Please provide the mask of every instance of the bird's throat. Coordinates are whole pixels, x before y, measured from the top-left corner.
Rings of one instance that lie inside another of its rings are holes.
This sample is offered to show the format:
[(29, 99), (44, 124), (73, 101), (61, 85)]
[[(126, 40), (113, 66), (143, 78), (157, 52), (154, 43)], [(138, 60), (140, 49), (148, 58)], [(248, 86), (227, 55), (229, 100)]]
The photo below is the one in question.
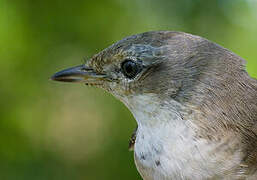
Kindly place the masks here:
[[(235, 152), (231, 157), (231, 161), (223, 161), (222, 159), (223, 155), (216, 151), (215, 157), (210, 156), (215, 149), (225, 142), (216, 143), (207, 141), (209, 140), (197, 138), (197, 130), (198, 128), (194, 123), (193, 119), (189, 119), (190, 115), (188, 115), (183, 106), (177, 102), (170, 100), (168, 102), (162, 101), (156, 96), (152, 94), (148, 95), (141, 95), (126, 99), (124, 102), (133, 114), (138, 124), (135, 146), (134, 148), (137, 167), (142, 176), (146, 179), (165, 179), (168, 177), (174, 177), (171, 179), (180, 179), (180, 177), (186, 177), (194, 179), (200, 179), (203, 177), (211, 177), (218, 173), (217, 172), (232, 168), (233, 164), (239, 163), (240, 152)], [(203, 173), (201, 174), (195, 174), (193, 169), (197, 169)], [(189, 168), (180, 169), (183, 167), (187, 167)]]
[(127, 106), (134, 116), (138, 124), (138, 126), (150, 126), (148, 127), (158, 126), (159, 124), (168, 123), (176, 123), (182, 120), (183, 118), (183, 105), (171, 99), (170, 99), (166, 101), (161, 100), (157, 95), (153, 94), (145, 94), (143, 95), (139, 95), (127, 97), (123, 99), (122, 100), (126, 106)]

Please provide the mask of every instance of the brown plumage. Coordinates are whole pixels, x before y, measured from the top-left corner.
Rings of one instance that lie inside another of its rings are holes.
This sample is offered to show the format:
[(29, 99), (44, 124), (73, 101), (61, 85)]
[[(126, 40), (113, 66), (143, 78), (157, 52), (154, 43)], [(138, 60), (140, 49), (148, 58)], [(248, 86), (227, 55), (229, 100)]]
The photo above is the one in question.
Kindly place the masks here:
[[(53, 80), (83, 82), (89, 84), (93, 84), (106, 90), (122, 101), (132, 112), (138, 123), (138, 131), (133, 136), (130, 146), (135, 145), (135, 158), (138, 169), (145, 180), (194, 179), (257, 179), (257, 81), (249, 76), (245, 69), (245, 61), (230, 51), (201, 37), (179, 32), (159, 31), (157, 32), (149, 32), (131, 36), (120, 41), (92, 57), (85, 65), (64, 71), (60, 72), (53, 76)], [(124, 69), (124, 62), (129, 69), (130, 75)]]

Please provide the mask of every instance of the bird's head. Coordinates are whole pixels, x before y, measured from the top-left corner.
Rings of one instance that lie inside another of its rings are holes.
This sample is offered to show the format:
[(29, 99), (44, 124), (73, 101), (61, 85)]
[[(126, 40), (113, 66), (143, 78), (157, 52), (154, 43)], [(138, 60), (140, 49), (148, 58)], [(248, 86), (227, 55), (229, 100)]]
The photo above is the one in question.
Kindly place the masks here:
[(163, 31), (159, 32), (148, 32), (128, 37), (118, 42), (92, 57), (86, 64), (67, 69), (59, 72), (52, 76), (52, 80), (67, 82), (77, 82), (98, 87), (101, 87), (120, 99), (123, 100), (132, 96), (151, 94), (155, 94), (161, 97), (175, 97), (184, 91), (194, 83), (194, 77), (199, 75), (202, 70), (208, 62), (205, 58), (204, 62), (199, 52), (204, 50), (207, 40), (199, 37), (184, 33)]
[[(231, 93), (230, 89), (237, 88), (239, 80), (245, 75), (244, 66), (244, 60), (227, 50), (203, 38), (189, 34), (180, 32), (157, 31), (139, 34), (128, 37), (112, 45), (94, 56), (85, 64), (64, 70), (57, 73), (51, 78), (54, 80), (68, 82), (77, 82), (102, 88), (112, 94), (128, 106), (135, 116), (135, 111), (139, 109), (147, 110), (146, 114), (149, 112), (158, 112), (147, 105), (155, 103), (154, 108), (157, 109), (166, 104), (170, 110), (171, 107), (177, 108), (177, 105), (189, 105), (188, 109), (192, 109), (192, 106), (197, 104), (205, 108), (200, 111), (204, 113), (208, 111), (213, 112), (220, 111), (222, 105), (226, 105), (224, 97), (228, 98), (238, 96), (239, 91)], [(209, 108), (213, 108), (213, 103), (219, 104), (216, 110)]]
[[(243, 59), (218, 45), (198, 36), (180, 32), (157, 31), (159, 32), (149, 32), (131, 36), (124, 39), (116, 43), (97, 54), (84, 64), (58, 72), (52, 76), (52, 80), (67, 82), (77, 82), (102, 88), (112, 94), (120, 100), (130, 109), (138, 123), (138, 132), (141, 132), (140, 139), (137, 147), (148, 148), (154, 151), (158, 154), (162, 151), (166, 153), (170, 151), (189, 154), (192, 149), (207, 149), (209, 154), (214, 152), (213, 150), (202, 146), (197, 146), (191, 142), (201, 143), (212, 140), (220, 143), (222, 148), (217, 148), (208, 143), (216, 151), (219, 149), (224, 152), (224, 145), (230, 138), (237, 139), (241, 142), (240, 136), (245, 138), (248, 144), (249, 137), (256, 137), (255, 131), (250, 130), (256, 122), (256, 111), (257, 107), (256, 98), (256, 81), (250, 78), (245, 70)], [(229, 148), (226, 152), (235, 152), (229, 143)], [(144, 140), (144, 134), (148, 135), (148, 139)], [(233, 145), (239, 146), (235, 141), (232, 141)], [(167, 148), (161, 148), (168, 142)], [(188, 152), (183, 149), (189, 147)], [(196, 154), (195, 151), (189, 156)], [(150, 141), (144, 145), (145, 141)]]

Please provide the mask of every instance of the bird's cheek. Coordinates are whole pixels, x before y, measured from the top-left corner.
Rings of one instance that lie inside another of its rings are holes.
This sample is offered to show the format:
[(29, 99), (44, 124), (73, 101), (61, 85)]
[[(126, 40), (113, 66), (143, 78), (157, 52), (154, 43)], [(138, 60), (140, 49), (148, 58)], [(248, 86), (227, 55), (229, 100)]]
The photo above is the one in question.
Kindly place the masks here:
[(125, 97), (130, 95), (131, 93), (131, 91), (129, 87), (123, 83), (121, 82), (110, 82), (112, 83), (108, 83), (108, 87), (106, 88), (105, 89), (114, 96), (119, 99), (121, 99)]
[(122, 91), (121, 88), (118, 83), (114, 82), (111, 82), (107, 84), (104, 88), (106, 91), (110, 93), (114, 96), (118, 98), (122, 95)]

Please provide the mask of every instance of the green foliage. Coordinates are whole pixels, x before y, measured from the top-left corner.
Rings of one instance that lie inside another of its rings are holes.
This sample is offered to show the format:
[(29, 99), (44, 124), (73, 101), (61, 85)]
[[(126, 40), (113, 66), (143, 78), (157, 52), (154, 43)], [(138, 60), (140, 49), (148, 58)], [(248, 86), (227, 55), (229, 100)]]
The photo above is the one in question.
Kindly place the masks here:
[(133, 161), (133, 154), (127, 151), (128, 140), (135, 127), (135, 122), (127, 109), (119, 102), (110, 95), (100, 90), (79, 85), (72, 85), (60, 84), (47, 80), (53, 73), (60, 69), (79, 64), (107, 46), (124, 37), (133, 34), (153, 30), (165, 30), (184, 31), (205, 37), (231, 50), (248, 61), (247, 67), (251, 75), (257, 77), (257, 35), (256, 37), (257, 23), (256, 1), (230, 0), (226, 1), (218, 0), (211, 1), (201, 0), (163, 0), (157, 1), (151, 0), (131, 1), (119, 0), (89, 1), (82, 0), (74, 1), (48, 0), (0, 0), (0, 86), (0, 140), (1, 144), (0, 153), (0, 179), (14, 180), (45, 179), (81, 179), (89, 180), (108, 179), (140, 179)]

